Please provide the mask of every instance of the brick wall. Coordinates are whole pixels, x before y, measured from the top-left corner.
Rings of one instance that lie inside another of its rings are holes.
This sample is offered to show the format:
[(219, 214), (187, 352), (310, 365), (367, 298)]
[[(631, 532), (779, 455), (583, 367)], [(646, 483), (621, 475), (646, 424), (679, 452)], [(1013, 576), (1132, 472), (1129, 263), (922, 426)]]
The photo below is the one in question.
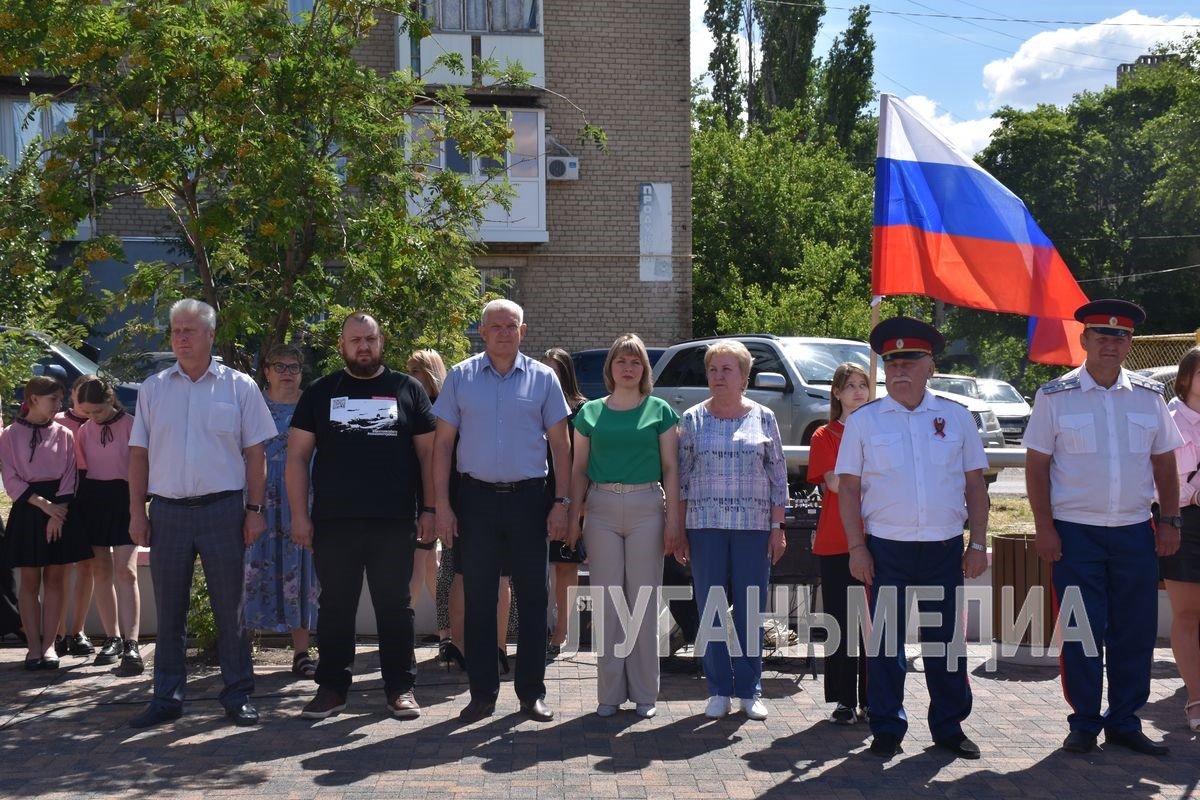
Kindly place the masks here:
[[(511, 298), (525, 306), (529, 331), (524, 350), (536, 354), (553, 345), (574, 349), (607, 346), (620, 332), (637, 331), (650, 345), (669, 345), (691, 334), (691, 197), (689, 91), (689, 10), (687, 0), (618, 0), (599, 6), (570, 0), (544, 0), (546, 86), (583, 108), (592, 122), (604, 128), (609, 140), (607, 154), (580, 144), (575, 135), (584, 120), (568, 101), (547, 93), (541, 100), (554, 136), (581, 158), (580, 180), (546, 182), (549, 243), (529, 245), (495, 245), (478, 261), (480, 268), (507, 268), (514, 279)], [(639, 281), (638, 183), (659, 182), (672, 184), (673, 280), (667, 283)], [(101, 232), (125, 236), (155, 236), (171, 230), (164, 212), (147, 209), (138, 199), (121, 201), (98, 222)], [(382, 72), (395, 67), (397, 21), (387, 14), (355, 52), (356, 58)]]
[[(513, 299), (525, 306), (530, 327), (525, 349), (533, 354), (555, 345), (573, 349), (607, 346), (620, 332), (636, 331), (651, 345), (668, 345), (691, 335), (691, 193), (689, 96), (689, 12), (687, 0), (623, 0), (601, 4), (545, 0), (544, 13), (546, 86), (584, 108), (590, 119), (608, 132), (608, 153), (579, 145), (575, 135), (583, 120), (567, 101), (548, 94), (545, 100), (546, 120), (555, 136), (581, 158), (579, 181), (547, 181), (548, 244), (527, 247), (527, 265), (514, 269)], [(645, 182), (672, 183), (673, 277), (672, 282), (640, 282), (637, 184)]]

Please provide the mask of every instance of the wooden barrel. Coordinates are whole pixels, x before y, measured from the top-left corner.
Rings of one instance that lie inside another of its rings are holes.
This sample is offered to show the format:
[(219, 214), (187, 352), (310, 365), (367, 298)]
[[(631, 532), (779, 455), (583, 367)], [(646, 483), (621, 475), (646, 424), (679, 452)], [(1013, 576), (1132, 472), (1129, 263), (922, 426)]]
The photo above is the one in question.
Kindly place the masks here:
[[(1055, 606), (1051, 573), (1051, 565), (1039, 559), (1036, 553), (1033, 534), (1000, 534), (992, 536), (992, 627), (994, 641), (1008, 645), (1021, 645), (1048, 648), (1052, 642), (1055, 619)], [(1033, 614), (1021, 620), (1023, 609)], [(1042, 596), (1036, 597), (1040, 586)]]

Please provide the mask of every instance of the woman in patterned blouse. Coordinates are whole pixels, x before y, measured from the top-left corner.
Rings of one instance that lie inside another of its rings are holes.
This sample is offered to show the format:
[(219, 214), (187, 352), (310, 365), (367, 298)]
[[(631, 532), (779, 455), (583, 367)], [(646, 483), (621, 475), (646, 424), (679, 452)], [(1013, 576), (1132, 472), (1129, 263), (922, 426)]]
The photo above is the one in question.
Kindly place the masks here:
[[(724, 609), (733, 606), (733, 625), (740, 653), (731, 656), (724, 635), (708, 642), (702, 659), (710, 696), (705, 714), (712, 719), (728, 714), (735, 696), (750, 719), (765, 719), (767, 710), (761, 699), (761, 626), (747, 615), (763, 613), (766, 607), (770, 565), (781, 557), (786, 546), (783, 527), (788, 494), (786, 468), (778, 426), (772, 411), (744, 396), (753, 359), (744, 344), (725, 339), (710, 346), (704, 359), (711, 398), (687, 410), (681, 418), (679, 447), (682, 518), (686, 527), (686, 541), (677, 555), (691, 558), (694, 585), (702, 622), (715, 616), (724, 625)], [(706, 605), (711, 601), (721, 603), (720, 613)], [(732, 599), (723, 597), (726, 585), (733, 593)]]

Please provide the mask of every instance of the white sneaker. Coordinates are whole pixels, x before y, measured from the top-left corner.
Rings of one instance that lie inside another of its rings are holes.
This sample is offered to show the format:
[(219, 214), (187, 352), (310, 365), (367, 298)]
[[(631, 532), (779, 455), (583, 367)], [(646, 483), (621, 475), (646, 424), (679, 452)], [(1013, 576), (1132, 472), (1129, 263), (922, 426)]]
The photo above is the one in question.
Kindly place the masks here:
[(765, 720), (768, 715), (768, 709), (757, 696), (752, 698), (742, 699), (741, 704), (742, 709), (750, 720)]
[(596, 715), (600, 717), (612, 717), (618, 712), (618, 706), (614, 705), (601, 703), (597, 705)]
[(636, 704), (636, 712), (640, 717), (648, 719), (654, 717), (657, 712), (656, 706), (653, 704)]
[(705, 716), (712, 719), (718, 719), (723, 717), (730, 713), (731, 707), (731, 699), (726, 696), (712, 696), (709, 700), (705, 712)]

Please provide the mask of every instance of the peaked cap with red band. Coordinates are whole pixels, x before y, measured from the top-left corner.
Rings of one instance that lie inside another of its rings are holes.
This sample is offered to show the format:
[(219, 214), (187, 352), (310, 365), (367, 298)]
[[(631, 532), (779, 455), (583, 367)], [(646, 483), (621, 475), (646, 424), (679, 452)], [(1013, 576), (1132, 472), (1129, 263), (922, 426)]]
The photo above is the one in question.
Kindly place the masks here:
[(1087, 303), (1075, 311), (1075, 319), (1089, 329), (1094, 329), (1101, 334), (1116, 336), (1131, 336), (1134, 329), (1146, 319), (1146, 312), (1139, 305), (1119, 299), (1101, 299)]
[(943, 351), (945, 344), (944, 338), (933, 326), (920, 320), (908, 317), (894, 317), (882, 321), (871, 331), (870, 343), (873, 350), (885, 360), (919, 358), (926, 355), (935, 356)]

